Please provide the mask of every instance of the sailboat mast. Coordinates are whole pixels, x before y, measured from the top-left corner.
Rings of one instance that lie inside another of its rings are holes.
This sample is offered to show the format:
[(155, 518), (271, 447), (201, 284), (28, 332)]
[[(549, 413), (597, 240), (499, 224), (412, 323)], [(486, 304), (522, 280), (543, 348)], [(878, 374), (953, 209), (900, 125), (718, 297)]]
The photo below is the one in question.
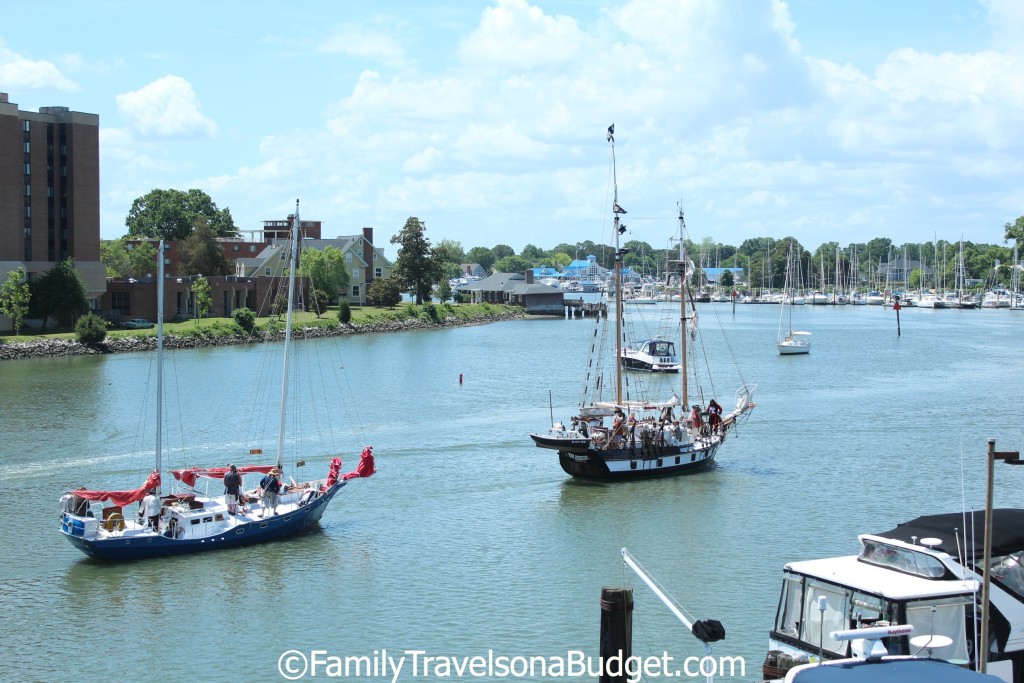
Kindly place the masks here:
[(681, 366), (681, 403), (684, 413), (689, 406), (688, 399), (688, 374), (687, 323), (686, 309), (687, 303), (685, 241), (685, 227), (684, 214), (680, 204), (678, 208), (679, 228), (679, 258), (677, 266), (680, 290), (681, 340), (680, 354)]
[[(158, 474), (162, 469), (162, 431), (163, 421), (162, 417), (163, 403), (163, 335), (164, 305), (164, 256), (165, 244), (162, 238), (158, 244), (157, 257), (158, 263), (157, 274), (157, 370), (156, 413), (157, 421), (156, 430), (155, 467)], [(161, 491), (158, 483), (157, 488), (157, 494), (160, 495)]]
[(616, 371), (616, 405), (622, 405), (622, 315), (623, 311), (622, 300), (621, 265), (622, 257), (626, 250), (620, 249), (620, 234), (625, 231), (625, 226), (620, 225), (620, 216), (627, 212), (618, 205), (617, 198), (617, 182), (615, 158), (614, 123), (609, 127), (607, 139), (611, 143), (613, 179), (613, 229), (615, 245), (615, 251), (613, 269), (613, 275), (615, 291), (615, 319), (616, 357), (615, 367)]
[(279, 426), (277, 454), (277, 466), (280, 471), (283, 465), (283, 455), (285, 434), (289, 368), (289, 350), (291, 338), (294, 292), (297, 266), (298, 242), (300, 218), (299, 213), (299, 200), (297, 199), (294, 219), (291, 231), (288, 288), (285, 338), (284, 345)]

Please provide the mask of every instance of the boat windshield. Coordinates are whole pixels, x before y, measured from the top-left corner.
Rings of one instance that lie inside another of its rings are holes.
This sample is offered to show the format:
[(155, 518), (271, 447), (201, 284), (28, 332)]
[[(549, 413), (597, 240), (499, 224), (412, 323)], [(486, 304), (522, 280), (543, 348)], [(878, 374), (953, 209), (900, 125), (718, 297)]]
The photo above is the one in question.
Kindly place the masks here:
[(651, 351), (652, 355), (661, 356), (667, 356), (674, 355), (674, 346), (672, 342), (664, 341), (658, 341), (651, 344)]
[(862, 547), (858, 559), (877, 566), (893, 569), (927, 579), (940, 579), (945, 577), (946, 569), (939, 559), (931, 555), (865, 538), (862, 542)]
[(1020, 599), (1024, 600), (1024, 567), (1022, 563), (1024, 559), (1024, 551), (992, 558), (992, 578), (997, 584), (1013, 593)]

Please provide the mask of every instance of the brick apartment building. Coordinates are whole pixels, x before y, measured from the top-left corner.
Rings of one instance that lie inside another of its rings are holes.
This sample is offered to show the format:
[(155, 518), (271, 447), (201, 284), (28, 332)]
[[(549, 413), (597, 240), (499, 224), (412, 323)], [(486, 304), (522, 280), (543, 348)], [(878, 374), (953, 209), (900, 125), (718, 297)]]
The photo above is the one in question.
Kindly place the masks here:
[[(37, 277), (69, 257), (74, 259), (76, 268), (86, 287), (86, 295), (95, 309), (105, 288), (105, 269), (100, 260), (99, 119), (97, 115), (71, 111), (63, 106), (41, 107), (38, 113), (19, 110), (18, 105), (10, 102), (8, 94), (0, 92), (0, 283), (13, 269), (24, 268), (29, 279)], [(10, 321), (0, 314), (0, 329), (10, 329)]]

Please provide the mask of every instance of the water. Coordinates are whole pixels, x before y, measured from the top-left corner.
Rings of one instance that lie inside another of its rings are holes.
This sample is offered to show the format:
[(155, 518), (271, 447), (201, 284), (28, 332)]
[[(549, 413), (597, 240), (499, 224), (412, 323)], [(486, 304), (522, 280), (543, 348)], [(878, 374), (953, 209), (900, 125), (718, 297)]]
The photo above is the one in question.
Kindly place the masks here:
[[(1024, 368), (1018, 355), (1024, 314), (1002, 311), (902, 311), (899, 338), (893, 311), (874, 307), (805, 307), (794, 312), (797, 326), (815, 333), (810, 356), (782, 358), (776, 354), (777, 307), (719, 304), (699, 308), (710, 361), (723, 369), (716, 393), (723, 405), (742, 381), (759, 384), (758, 406), (723, 446), (713, 469), (688, 477), (609, 485), (577, 483), (561, 473), (555, 452), (534, 448), (527, 434), (548, 427), (550, 390), (556, 419), (566, 419), (577, 399), (593, 327), (589, 321), (527, 320), (455, 329), (340, 338), (330, 342), (344, 359), (340, 392), (359, 417), (343, 429), (346, 469), (354, 467), (362, 443), (375, 445), (379, 475), (344, 490), (327, 511), (318, 531), (284, 543), (117, 566), (88, 560), (57, 534), (57, 499), (66, 488), (115, 480), (129, 487), (152, 467), (136, 454), (149, 443), (141, 416), (152, 375), (152, 353), (0, 363), (0, 520), (0, 612), (11, 622), (5, 630), (5, 673), (18, 680), (123, 680), (139, 678), (276, 681), (283, 651), (322, 649), (339, 656), (422, 650), (433, 656), (557, 656), (573, 649), (596, 655), (602, 586), (631, 585), (635, 590), (634, 653), (646, 655), (700, 656), (699, 646), (622, 564), (618, 550), (625, 545), (696, 618), (719, 618), (728, 632), (714, 652), (746, 658), (748, 680), (757, 679), (777, 601), (781, 566), (788, 561), (855, 552), (857, 533), (883, 530), (919, 514), (983, 507), (986, 441), (994, 437), (1001, 451), (1023, 447), (1019, 405)], [(236, 452), (246, 385), (267, 349), (226, 348), (173, 353), (173, 409), (189, 437), (171, 442), (166, 456), (223, 465)], [(1020, 471), (1004, 467), (996, 473), (996, 505), (1019, 506)], [(652, 328), (663, 310), (644, 306)], [(742, 365), (742, 377), (730, 368), (733, 356)]]

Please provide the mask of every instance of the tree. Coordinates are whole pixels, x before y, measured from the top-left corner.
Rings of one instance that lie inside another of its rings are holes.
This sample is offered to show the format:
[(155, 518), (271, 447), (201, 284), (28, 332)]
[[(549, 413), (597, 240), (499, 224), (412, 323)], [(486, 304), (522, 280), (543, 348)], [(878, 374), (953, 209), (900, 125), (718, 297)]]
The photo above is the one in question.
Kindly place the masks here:
[(311, 288), (321, 290), (327, 294), (331, 301), (338, 301), (348, 293), (350, 282), (350, 277), (346, 267), (344, 254), (337, 248), (330, 245), (321, 250), (306, 248), (301, 251), (300, 273), (309, 278)]
[(10, 318), (12, 322), (12, 328), (15, 335), (19, 334), (24, 320), (28, 313), (31, 297), (30, 285), (25, 280), (25, 270), (20, 267), (8, 273), (6, 280), (0, 289), (0, 312)]
[(228, 275), (231, 271), (213, 230), (201, 216), (192, 234), (185, 238), (181, 246), (182, 258), (179, 267), (179, 273), (185, 275), (194, 275), (198, 274), (214, 276)]
[(123, 237), (115, 240), (102, 240), (100, 244), (100, 260), (105, 266), (106, 276), (112, 278), (122, 278), (139, 277), (152, 272), (155, 262), (156, 250), (150, 242), (146, 241), (141, 242), (133, 248), (128, 243), (127, 239)]
[(391, 244), (401, 244), (391, 275), (398, 280), (402, 289), (412, 293), (418, 305), (430, 299), (432, 288), (443, 277), (444, 269), (443, 264), (447, 253), (441, 246), (436, 250), (436, 254), (432, 253), (430, 242), (424, 235), (425, 227), (417, 217), (410, 217), (399, 234), (391, 237)]
[(515, 252), (509, 245), (499, 244), (492, 248), (491, 252), (494, 256), (495, 261), (499, 260), (507, 256), (514, 256)]
[(443, 303), (449, 300), (452, 296), (452, 289), (448, 279), (442, 279), (437, 288), (437, 298)]
[(54, 316), (60, 326), (71, 327), (76, 316), (87, 312), (89, 307), (84, 283), (74, 267), (74, 260), (69, 258), (56, 265), (30, 284), (32, 295), (30, 310), (34, 316), (43, 319), (43, 329), (45, 330), (47, 320), (50, 316)]
[(442, 239), (437, 246), (444, 247), (448, 255), (448, 260), (457, 266), (464, 262), (466, 255), (462, 247), (461, 242), (449, 239)]
[(531, 264), (521, 256), (512, 255), (501, 258), (496, 262), (494, 267), (496, 272), (507, 273), (524, 273), (527, 268), (531, 267)]
[(347, 299), (348, 298), (342, 298), (339, 305), (338, 314), (338, 321), (344, 324), (348, 324), (351, 320), (351, 308)]
[(169, 240), (181, 240), (191, 235), (197, 224), (197, 219), (202, 216), (218, 237), (235, 236), (238, 232), (228, 209), (220, 210), (206, 193), (195, 188), (187, 191), (154, 189), (147, 195), (135, 199), (126, 219), (129, 236), (161, 238)]
[(196, 322), (198, 325), (198, 318), (203, 317), (208, 313), (212, 306), (211, 286), (205, 277), (201, 276), (192, 283), (191, 290), (195, 304)]
[(236, 324), (244, 331), (251, 334), (255, 328), (256, 318), (255, 312), (245, 306), (234, 310), (232, 316)]
[(722, 272), (720, 277), (719, 284), (723, 287), (734, 287), (734, 278), (733, 274), (731, 270), (726, 270)]
[(401, 300), (401, 287), (397, 280), (390, 278), (377, 278), (370, 284), (368, 292), (368, 297), (372, 305), (391, 308), (398, 304)]
[(491, 268), (496, 260), (494, 255), (491, 250), (484, 247), (474, 247), (465, 255), (466, 263), (478, 263), (486, 272), (490, 272)]
[(1024, 216), (1022, 216), (1017, 218), (1014, 223), (1005, 223), (1004, 228), (1005, 231), (1004, 240), (1007, 241), (1014, 238), (1016, 244), (1020, 244), (1024, 239)]
[(332, 300), (328, 293), (321, 289), (313, 288), (310, 293), (310, 305), (312, 306), (317, 318), (325, 311)]
[(92, 345), (100, 343), (106, 338), (107, 332), (107, 324), (102, 318), (93, 313), (88, 313), (80, 318), (75, 327), (75, 334), (78, 342), (85, 345)]

